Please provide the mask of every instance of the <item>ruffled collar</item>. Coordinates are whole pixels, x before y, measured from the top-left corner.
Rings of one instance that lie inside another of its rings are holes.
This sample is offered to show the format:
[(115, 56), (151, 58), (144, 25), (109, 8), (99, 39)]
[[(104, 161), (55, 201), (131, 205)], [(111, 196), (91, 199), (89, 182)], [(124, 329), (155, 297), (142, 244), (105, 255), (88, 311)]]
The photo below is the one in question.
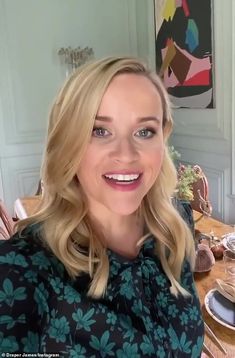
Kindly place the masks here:
[(151, 257), (151, 258), (155, 255), (154, 253), (155, 245), (155, 241), (154, 237), (151, 235), (147, 237), (140, 248), (138, 255), (134, 258), (130, 259), (111, 250), (112, 249), (107, 249), (107, 253), (109, 258), (110, 263), (116, 263), (114, 262), (124, 265), (130, 265), (139, 262), (145, 258), (147, 257)]

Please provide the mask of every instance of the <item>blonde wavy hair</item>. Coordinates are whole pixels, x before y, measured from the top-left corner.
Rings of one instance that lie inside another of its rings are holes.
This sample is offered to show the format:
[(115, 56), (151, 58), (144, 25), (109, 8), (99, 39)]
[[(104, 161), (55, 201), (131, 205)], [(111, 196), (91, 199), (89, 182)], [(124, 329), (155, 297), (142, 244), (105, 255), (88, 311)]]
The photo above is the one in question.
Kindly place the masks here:
[[(176, 171), (167, 149), (167, 141), (172, 130), (173, 124), (168, 96), (160, 79), (155, 73), (151, 73), (145, 65), (139, 59), (123, 57), (110, 57), (84, 65), (71, 76), (60, 91), (53, 105), (49, 118), (47, 141), (42, 167), (42, 178), (44, 189), (40, 209), (36, 214), (18, 223), (16, 228), (19, 232), (28, 225), (40, 223), (42, 239), (64, 265), (69, 274), (73, 278), (87, 272), (91, 278), (88, 295), (94, 298), (101, 297), (105, 292), (109, 275), (109, 262), (106, 249), (102, 243), (88, 216), (88, 208), (76, 176), (81, 160), (90, 140), (96, 115), (103, 96), (113, 77), (122, 73), (130, 73), (147, 77), (157, 89), (161, 98), (163, 110), (163, 131), (165, 142), (165, 153), (161, 171), (155, 183), (144, 198), (138, 213), (143, 216), (146, 226), (156, 241), (156, 255), (158, 255), (164, 270), (171, 283), (171, 292), (176, 295), (180, 292), (183, 296), (189, 293), (181, 286), (180, 279), (183, 261), (186, 257), (193, 267), (195, 257), (194, 244), (190, 230), (172, 204), (171, 198), (175, 189), (177, 180)], [(145, 240), (146, 236), (140, 239), (139, 245)]]

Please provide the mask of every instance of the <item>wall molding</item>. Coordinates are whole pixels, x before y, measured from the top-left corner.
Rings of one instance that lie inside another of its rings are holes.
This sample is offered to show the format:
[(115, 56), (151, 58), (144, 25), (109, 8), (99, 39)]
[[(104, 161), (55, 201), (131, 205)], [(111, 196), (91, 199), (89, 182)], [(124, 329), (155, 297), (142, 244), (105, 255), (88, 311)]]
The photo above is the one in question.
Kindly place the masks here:
[(232, 5), (231, 17), (232, 19), (232, 32), (231, 30), (232, 36), (232, 42), (231, 40), (232, 46), (232, 92), (231, 90), (232, 96), (232, 102), (231, 100), (232, 105), (231, 124), (231, 192), (234, 197), (235, 197), (235, 62), (234, 64), (235, 58), (235, 21), (234, 23), (235, 15), (235, 3), (233, 0)]
[(13, 82), (13, 74), (10, 67), (11, 61), (10, 62), (7, 37), (8, 39), (8, 28), (9, 24), (6, 23), (6, 19), (7, 15), (6, 10), (6, 4), (5, 0), (0, 0), (0, 50), (1, 54), (0, 59), (1, 76), (0, 89), (0, 95), (2, 99), (3, 122), (5, 145), (42, 142), (45, 134), (44, 130), (28, 130), (22, 129), (19, 120), (20, 116), (18, 115), (16, 105), (16, 101), (14, 97)]
[(137, 25), (136, 12), (137, 14), (136, 5), (136, 1), (134, 0), (127, 0), (126, 2), (127, 6), (128, 16), (128, 27), (129, 43), (130, 49), (133, 56), (137, 55), (138, 50), (137, 41)]
[[(3, 193), (3, 189), (2, 178), (1, 165), (0, 166), (0, 199), (3, 199), (3, 195), (4, 197)], [(0, 162), (1, 164), (1, 159)]]
[[(14, 172), (15, 177), (17, 185), (19, 189), (19, 192), (20, 196), (24, 196), (31, 195), (35, 194), (35, 193), (37, 189), (37, 185), (34, 183), (38, 184), (40, 176), (39, 174), (40, 172), (40, 168), (36, 167), (34, 168), (25, 169), (19, 170), (19, 169)], [(30, 181), (31, 185), (28, 185)]]
[(175, 126), (174, 135), (189, 135), (192, 137), (199, 137), (207, 139), (211, 138), (230, 141), (230, 128), (228, 118), (231, 118), (231, 98), (227, 95), (231, 80), (231, 74), (228, 70), (228, 61), (230, 64), (231, 58), (231, 39), (227, 36), (232, 36), (231, 32), (232, 20), (231, 14), (232, 10), (232, 4), (233, 0), (228, 0), (225, 7), (224, 3), (219, 0), (214, 0), (214, 32), (213, 36), (214, 60), (214, 85), (215, 107), (214, 109), (203, 109), (199, 110), (195, 109), (174, 109), (174, 115), (176, 124)]
[(151, 1), (153, 2), (148, 1), (146, 2), (147, 10), (147, 18), (148, 42), (148, 50), (149, 64), (152, 69), (156, 69), (156, 48), (155, 44), (156, 38), (155, 31), (156, 33), (155, 27), (155, 23), (154, 4), (154, 0)]
[(210, 182), (209, 189), (209, 197), (211, 201), (213, 210), (213, 214), (212, 212), (213, 217), (224, 220), (225, 219), (224, 215), (225, 211), (225, 204), (224, 197), (225, 199), (224, 186), (225, 176), (225, 172), (226, 171), (213, 169), (208, 167), (204, 167), (204, 171), (208, 179), (209, 184)]
[(27, 156), (16, 157), (6, 158), (2, 158), (1, 163), (2, 185), (4, 196), (3, 198), (8, 208), (8, 209), (12, 211), (14, 202), (18, 197), (28, 196), (34, 194), (36, 191), (38, 183), (40, 179), (41, 155), (29, 155)]

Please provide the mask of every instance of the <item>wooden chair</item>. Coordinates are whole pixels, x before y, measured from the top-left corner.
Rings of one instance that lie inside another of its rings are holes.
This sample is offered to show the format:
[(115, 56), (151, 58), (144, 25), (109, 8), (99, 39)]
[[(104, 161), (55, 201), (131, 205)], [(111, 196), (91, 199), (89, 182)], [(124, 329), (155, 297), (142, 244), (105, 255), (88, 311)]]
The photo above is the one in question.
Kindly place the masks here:
[(0, 240), (4, 240), (9, 238), (9, 236), (5, 228), (4, 227), (4, 226), (0, 220)]
[(209, 188), (208, 181), (205, 174), (199, 165), (195, 166), (195, 169), (199, 175), (199, 179), (195, 182), (193, 184), (193, 192), (194, 198), (191, 202), (192, 209), (193, 209), (203, 214), (202, 215), (197, 221), (198, 221), (204, 216), (211, 216), (212, 212), (212, 206), (209, 199)]
[(14, 231), (14, 222), (12, 218), (8, 213), (6, 208), (2, 200), (0, 200), (0, 237), (6, 239), (13, 235)]
[(43, 193), (43, 183), (41, 178), (38, 183), (38, 185), (35, 195), (42, 195)]

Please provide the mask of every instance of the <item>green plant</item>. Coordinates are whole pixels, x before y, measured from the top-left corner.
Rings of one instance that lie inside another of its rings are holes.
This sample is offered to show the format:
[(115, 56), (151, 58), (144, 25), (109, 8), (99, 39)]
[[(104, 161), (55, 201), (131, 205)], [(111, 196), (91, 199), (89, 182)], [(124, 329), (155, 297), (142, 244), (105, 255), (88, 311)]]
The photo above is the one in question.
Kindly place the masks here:
[[(178, 181), (176, 191), (176, 195), (179, 199), (184, 200), (191, 201), (194, 199), (193, 190), (193, 183), (195, 183), (201, 176), (201, 169), (199, 166), (195, 165), (194, 166), (188, 165), (187, 166), (182, 164), (183, 163), (179, 163), (178, 167), (176, 164), (178, 179)], [(169, 146), (169, 152), (171, 157), (174, 162), (175, 163), (180, 157), (181, 156), (179, 152), (175, 150), (173, 146)]]

